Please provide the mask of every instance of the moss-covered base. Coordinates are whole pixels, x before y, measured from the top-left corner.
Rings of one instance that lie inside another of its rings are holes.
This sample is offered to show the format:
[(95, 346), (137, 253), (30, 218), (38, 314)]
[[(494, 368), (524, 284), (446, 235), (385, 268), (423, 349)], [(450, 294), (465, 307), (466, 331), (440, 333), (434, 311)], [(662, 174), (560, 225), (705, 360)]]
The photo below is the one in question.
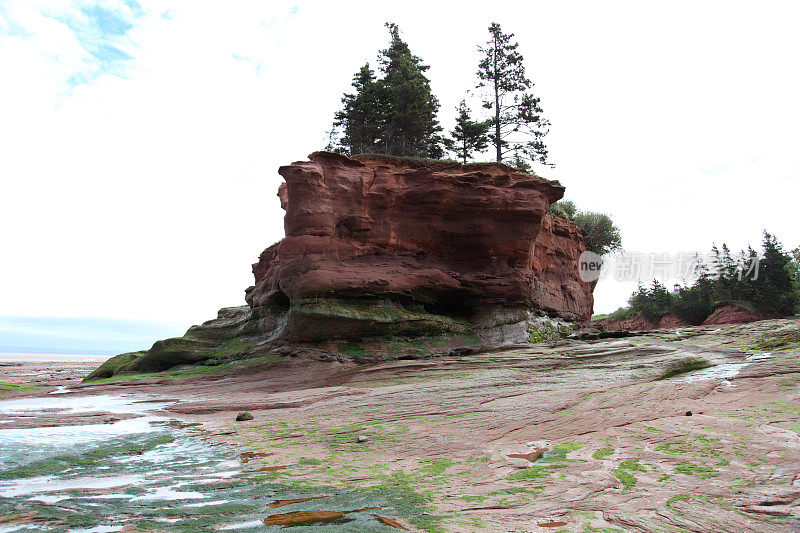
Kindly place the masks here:
[(298, 342), (317, 342), (332, 339), (355, 340), (372, 337), (389, 338), (399, 336), (416, 336), (439, 335), (445, 333), (464, 333), (470, 331), (470, 325), (465, 321), (430, 313), (421, 308), (408, 308), (398, 303), (387, 300), (362, 300), (319, 299), (293, 304), (289, 310), (286, 336), (287, 340)]
[(224, 308), (216, 319), (191, 327), (184, 336), (157, 341), (149, 350), (122, 354), (109, 359), (87, 377), (85, 382), (143, 373), (161, 373), (173, 369), (198, 368), (201, 374), (206, 373), (201, 367), (224, 367), (227, 363), (266, 356), (302, 356), (325, 360), (351, 360), (366, 362), (403, 358), (419, 358), (466, 353), (485, 347), (556, 340), (566, 331), (564, 323), (533, 316), (526, 308), (497, 306), (475, 310), (469, 315), (446, 315), (428, 311), (423, 303), (403, 303), (385, 298), (362, 298), (341, 295), (291, 301), (284, 309), (274, 306)]

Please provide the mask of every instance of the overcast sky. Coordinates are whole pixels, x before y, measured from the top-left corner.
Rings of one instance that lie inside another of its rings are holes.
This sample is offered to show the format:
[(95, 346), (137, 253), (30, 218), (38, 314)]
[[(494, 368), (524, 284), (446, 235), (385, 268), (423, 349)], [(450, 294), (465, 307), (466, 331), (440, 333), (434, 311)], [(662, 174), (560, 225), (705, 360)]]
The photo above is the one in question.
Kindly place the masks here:
[[(0, 315), (119, 318), (174, 323), (179, 330), (212, 317), (220, 307), (243, 304), (243, 290), (252, 283), (251, 265), (264, 248), (283, 237), (277, 168), (321, 148), (340, 99), (358, 68), (388, 43), (384, 21), (396, 21), (413, 52), (430, 65), (429, 78), (442, 106), (439, 119), (449, 130), (458, 101), (475, 83), (478, 44), (486, 40), (492, 20), (515, 35), (552, 129), (547, 139), (556, 168), (542, 174), (561, 181), (580, 208), (609, 213), (622, 230), (625, 250), (636, 252), (703, 251), (726, 240), (733, 249), (759, 244), (764, 227), (790, 248), (800, 245), (797, 215), (800, 132), (799, 5), (796, 1), (584, 2), (337, 2), (114, 0), (0, 0)], [(623, 305), (633, 285), (603, 279), (596, 291), (596, 312), (607, 312)]]

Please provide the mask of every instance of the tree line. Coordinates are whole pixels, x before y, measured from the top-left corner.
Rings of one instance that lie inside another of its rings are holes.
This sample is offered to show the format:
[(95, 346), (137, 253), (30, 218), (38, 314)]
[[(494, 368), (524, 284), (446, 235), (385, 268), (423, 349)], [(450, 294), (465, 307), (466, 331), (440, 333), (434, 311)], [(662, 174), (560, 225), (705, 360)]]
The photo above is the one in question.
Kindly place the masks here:
[(532, 91), (534, 84), (527, 76), (514, 34), (504, 33), (498, 23), (489, 25), (489, 40), (478, 48), (480, 60), (477, 66), (475, 88), (480, 91), (482, 107), (488, 115), (482, 119), (475, 119), (465, 97), (456, 108), (456, 122), (453, 130), (444, 135), (438, 120), (439, 102), (433, 93), (426, 73), (430, 67), (419, 57), (413, 54), (396, 24), (387, 23), (389, 46), (379, 52), (376, 71), (367, 63), (357, 71), (352, 80), (353, 91), (343, 95), (341, 109), (336, 113), (326, 149), (351, 155), (374, 153), (398, 156), (441, 159), (448, 153), (465, 163), (491, 146), (495, 160), (529, 171), (532, 162), (552, 166), (544, 140), (551, 124), (543, 115), (540, 100)]
[(709, 264), (698, 262), (695, 282), (691, 285), (685, 285), (674, 293), (670, 293), (664, 285), (657, 280), (653, 280), (650, 286), (639, 285), (628, 301), (628, 305), (606, 316), (607, 320), (619, 320), (635, 316), (640, 316), (654, 322), (665, 314), (673, 313), (688, 324), (699, 325), (710, 315), (715, 304), (722, 302), (733, 302), (743, 307), (771, 315), (785, 316), (800, 312), (800, 247), (786, 253), (782, 245), (774, 235), (764, 230), (760, 256), (751, 246), (734, 256), (726, 245), (712, 247)]

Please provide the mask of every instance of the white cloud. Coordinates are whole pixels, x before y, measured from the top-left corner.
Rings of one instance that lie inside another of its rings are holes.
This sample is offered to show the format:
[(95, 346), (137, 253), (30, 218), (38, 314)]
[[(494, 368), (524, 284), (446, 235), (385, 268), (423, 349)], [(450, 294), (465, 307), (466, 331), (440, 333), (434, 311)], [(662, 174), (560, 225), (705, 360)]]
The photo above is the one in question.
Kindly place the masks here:
[[(558, 166), (548, 177), (559, 178), (581, 207), (610, 213), (622, 228), (626, 248), (643, 251), (707, 250), (712, 241), (727, 240), (734, 249), (758, 241), (765, 226), (790, 246), (800, 244), (792, 203), (797, 196), (798, 94), (800, 87), (794, 54), (798, 47), (796, 4), (672, 3), (667, 8), (645, 3), (504, 3), (451, 6), (420, 2), (390, 6), (364, 2), (282, 2), (247, 1), (222, 3), (148, 0), (140, 4), (102, 2), (101, 6), (132, 26), (121, 35), (99, 32), (83, 11), (94, 2), (13, 2), (0, 7), (0, 222), (3, 259), (0, 263), (0, 314), (121, 317), (195, 322), (211, 317), (218, 307), (243, 303), (242, 291), (253, 280), (248, 268), (263, 248), (282, 237), (282, 214), (276, 196), (277, 168), (323, 146), (325, 133), (354, 72), (386, 45), (385, 20), (397, 21), (413, 51), (431, 65), (430, 78), (442, 105), (442, 120), (449, 127), (454, 106), (474, 84), (476, 45), (486, 39), (486, 26), (494, 19), (516, 34), (553, 129), (548, 141)], [(604, 281), (596, 291), (598, 312), (622, 305), (630, 288)], [(111, 63), (97, 58), (89, 45), (106, 41), (131, 56)]]

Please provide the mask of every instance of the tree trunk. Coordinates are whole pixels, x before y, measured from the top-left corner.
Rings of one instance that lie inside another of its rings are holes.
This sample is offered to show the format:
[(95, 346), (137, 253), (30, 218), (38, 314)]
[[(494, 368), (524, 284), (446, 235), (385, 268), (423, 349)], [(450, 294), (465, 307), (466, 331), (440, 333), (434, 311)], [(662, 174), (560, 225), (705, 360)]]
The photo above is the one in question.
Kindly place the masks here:
[(499, 74), (498, 75), (497, 64), (498, 60), (497, 57), (498, 53), (497, 48), (498, 46), (497, 37), (495, 34), (494, 39), (493, 62), (495, 105), (495, 134), (494, 142), (496, 149), (496, 162), (502, 162), (501, 134), (500, 115), (500, 108), (498, 80)]
[(495, 79), (495, 135), (496, 157), (496, 162), (502, 162), (501, 134), (499, 99), (497, 84), (497, 79)]

